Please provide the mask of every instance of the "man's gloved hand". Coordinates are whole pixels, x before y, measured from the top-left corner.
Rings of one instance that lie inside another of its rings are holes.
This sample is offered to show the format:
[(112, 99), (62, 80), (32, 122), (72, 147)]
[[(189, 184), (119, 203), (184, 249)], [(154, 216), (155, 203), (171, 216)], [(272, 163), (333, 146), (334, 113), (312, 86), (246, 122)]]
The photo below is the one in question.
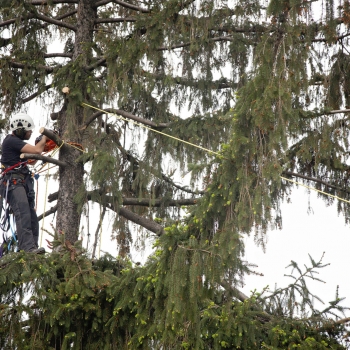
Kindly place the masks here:
[[(52, 150), (57, 146), (51, 139), (47, 138), (43, 152), (48, 152)], [(35, 145), (41, 140), (43, 135), (39, 135), (35, 140)], [(49, 130), (51, 131), (57, 134), (59, 133), (55, 130)]]
[(42, 134), (38, 136), (35, 140), (35, 145), (41, 140), (43, 135)]

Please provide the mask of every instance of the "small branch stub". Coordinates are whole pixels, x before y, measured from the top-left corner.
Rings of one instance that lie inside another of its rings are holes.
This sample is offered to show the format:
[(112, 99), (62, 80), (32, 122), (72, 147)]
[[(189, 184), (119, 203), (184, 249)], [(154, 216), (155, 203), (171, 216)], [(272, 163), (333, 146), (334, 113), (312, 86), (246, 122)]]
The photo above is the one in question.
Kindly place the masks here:
[(65, 94), (69, 94), (70, 90), (69, 87), (65, 86), (67, 87), (63, 87), (62, 90), (62, 92)]
[(57, 120), (59, 116), (59, 112), (54, 112), (50, 114), (51, 121), (52, 120), (54, 121)]

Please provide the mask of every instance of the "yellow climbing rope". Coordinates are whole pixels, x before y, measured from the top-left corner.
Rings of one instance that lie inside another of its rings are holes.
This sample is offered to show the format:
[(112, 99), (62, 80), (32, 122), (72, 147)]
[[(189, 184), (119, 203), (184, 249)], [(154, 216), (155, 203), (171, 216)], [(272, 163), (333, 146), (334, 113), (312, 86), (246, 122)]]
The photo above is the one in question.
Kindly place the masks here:
[(339, 200), (348, 203), (350, 203), (350, 201), (332, 194), (319, 190), (315, 188), (311, 187), (299, 182), (286, 178), (282, 176), (279, 177), (282, 179), (291, 182), (298, 185), (302, 186), (306, 188), (317, 192), (328, 196)]
[(82, 103), (83, 106), (89, 107), (98, 111), (102, 112), (106, 114), (114, 115), (119, 119), (126, 121), (138, 126), (152, 131), (162, 135), (173, 139), (178, 141), (189, 145), (200, 149), (209, 153), (214, 154), (220, 157), (222, 157), (223, 156), (219, 153), (203, 147), (189, 142), (176, 137), (162, 132), (142, 124), (129, 119), (123, 117), (115, 113), (109, 112), (91, 105), (86, 103)]

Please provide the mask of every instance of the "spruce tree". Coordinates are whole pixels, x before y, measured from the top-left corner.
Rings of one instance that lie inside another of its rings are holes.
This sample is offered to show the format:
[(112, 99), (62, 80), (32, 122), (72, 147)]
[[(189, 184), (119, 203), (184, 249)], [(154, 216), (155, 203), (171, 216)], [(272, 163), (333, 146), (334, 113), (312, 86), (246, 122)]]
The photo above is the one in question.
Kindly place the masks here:
[[(324, 262), (310, 259), (311, 267), (303, 271), (293, 261), (290, 266), (299, 273), (288, 288), (245, 296), (238, 287), (246, 273), (252, 273), (250, 265), (242, 259), (244, 253), (243, 234), (255, 234), (256, 241), (264, 243), (265, 230), (283, 225), (280, 205), (293, 188), (293, 179), (314, 186), (327, 203), (335, 199), (327, 194), (349, 200), (348, 134), (349, 66), (348, 39), (350, 19), (350, 1), (250, 0), (184, 1), (172, 0), (127, 1), (113, 0), (2, 0), (0, 6), (1, 49), (0, 93), (5, 119), (31, 102), (48, 104), (56, 110), (50, 115), (60, 134), (41, 129), (59, 145), (58, 161), (42, 156), (35, 157), (58, 165), (59, 192), (49, 194), (48, 200), (58, 204), (43, 217), (57, 210), (52, 254), (42, 257), (22, 253), (6, 255), (0, 262), (0, 340), (2, 348), (67, 349), (239, 349), (342, 349), (347, 336), (344, 324), (349, 320), (338, 317), (343, 310), (338, 296), (324, 311), (315, 310), (312, 300), (315, 296), (307, 287), (306, 281)], [(117, 240), (120, 258), (107, 255), (95, 261), (78, 240), (81, 217), (88, 203), (98, 203), (102, 221), (107, 211), (115, 213), (113, 232)], [(143, 267), (128, 261), (133, 231), (153, 233), (154, 252)], [(349, 205), (340, 199), (338, 209), (348, 221)], [(49, 44), (59, 42), (62, 52), (49, 52)], [(189, 172), (191, 179), (183, 184), (180, 179)]]

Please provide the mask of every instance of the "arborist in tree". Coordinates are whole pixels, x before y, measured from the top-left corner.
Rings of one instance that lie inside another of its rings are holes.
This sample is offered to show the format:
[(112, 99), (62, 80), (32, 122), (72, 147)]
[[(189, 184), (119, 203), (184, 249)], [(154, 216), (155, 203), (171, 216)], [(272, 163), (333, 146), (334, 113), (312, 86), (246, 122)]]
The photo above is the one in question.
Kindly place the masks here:
[(40, 254), (46, 253), (44, 248), (38, 248), (39, 226), (35, 208), (35, 202), (34, 181), (31, 172), (27, 166), (28, 160), (20, 158), (21, 153), (41, 154), (44, 149), (47, 137), (43, 135), (41, 139), (35, 146), (29, 144), (24, 140), (29, 140), (32, 134), (34, 127), (34, 123), (31, 117), (24, 113), (19, 113), (10, 118), (10, 129), (12, 133), (6, 136), (2, 144), (2, 156), (1, 160), (3, 171), (1, 187), (2, 198), (9, 203), (15, 217), (19, 250)]

